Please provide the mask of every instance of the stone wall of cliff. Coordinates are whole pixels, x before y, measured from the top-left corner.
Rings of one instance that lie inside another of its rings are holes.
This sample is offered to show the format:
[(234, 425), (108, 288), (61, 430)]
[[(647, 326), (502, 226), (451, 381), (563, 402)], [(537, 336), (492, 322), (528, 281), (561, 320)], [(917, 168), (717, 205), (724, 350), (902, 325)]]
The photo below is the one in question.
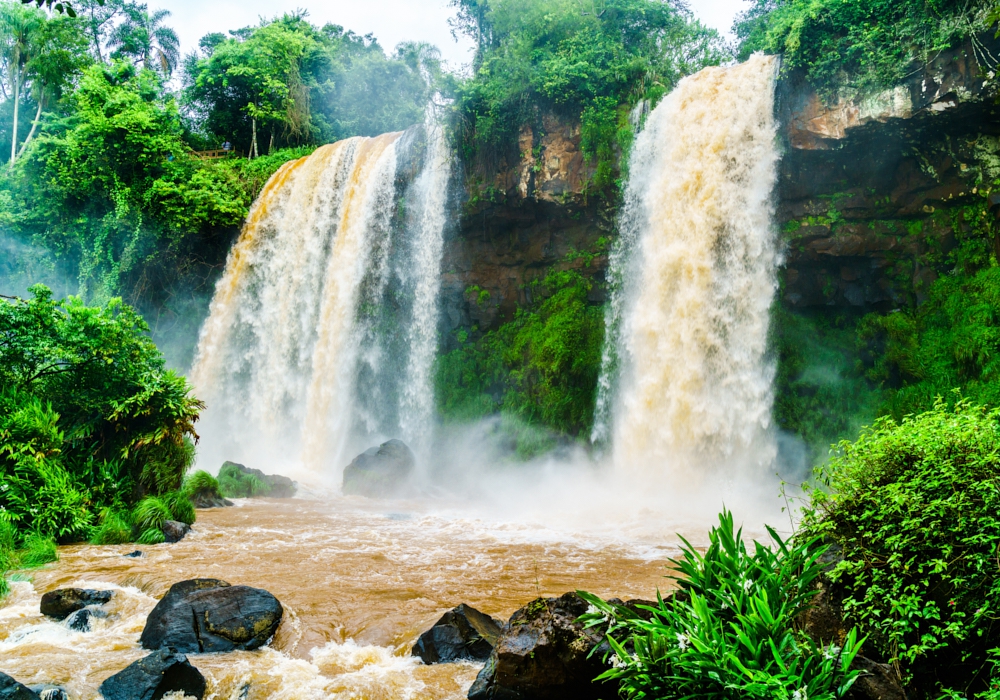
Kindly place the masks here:
[[(990, 36), (943, 54), (905, 83), (874, 97), (824, 100), (796, 74), (781, 78), (778, 108), (784, 149), (776, 195), (777, 220), (786, 244), (780, 299), (789, 309), (829, 308), (884, 311), (919, 302), (928, 284), (947, 271), (948, 254), (987, 214), (996, 238), (1000, 196), (984, 199), (976, 183), (1000, 179), (1000, 115), (992, 56), (1000, 56), (1000, 43)], [(546, 112), (520, 132), (520, 160), (485, 177), (466, 174), (461, 222), (447, 242), (444, 263), (444, 302), (447, 329), (489, 330), (510, 319), (518, 306), (531, 302), (529, 283), (553, 269), (577, 269), (597, 282), (591, 296), (595, 303), (603, 302), (603, 278), (607, 263), (602, 244), (614, 235), (615, 204), (606, 193), (587, 193), (593, 170), (581, 151), (579, 125)]]

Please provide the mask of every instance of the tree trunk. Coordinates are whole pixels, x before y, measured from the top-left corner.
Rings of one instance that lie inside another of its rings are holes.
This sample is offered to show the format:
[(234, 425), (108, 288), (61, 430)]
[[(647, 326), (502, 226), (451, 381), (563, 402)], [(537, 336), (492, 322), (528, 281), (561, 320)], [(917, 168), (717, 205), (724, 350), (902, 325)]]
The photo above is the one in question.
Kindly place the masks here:
[(256, 118), (252, 116), (252, 140), (248, 155), (248, 160), (257, 157), (256, 150), (257, 152), (257, 125)]
[(273, 152), (274, 144), (274, 132), (272, 129), (270, 136), (270, 140), (268, 148), (268, 155), (269, 155)]
[(44, 99), (40, 95), (35, 117), (28, 135), (17, 152), (17, 157), (20, 158), (23, 154), (34, 134), (40, 121), (41, 114), (42, 112)]
[(19, 102), (20, 80), (19, 70), (15, 62), (13, 74), (14, 79), (13, 81), (14, 93), (13, 97), (14, 103), (13, 115), (12, 138), (10, 164), (12, 165), (16, 162), (17, 151), (16, 153), (19, 112)]

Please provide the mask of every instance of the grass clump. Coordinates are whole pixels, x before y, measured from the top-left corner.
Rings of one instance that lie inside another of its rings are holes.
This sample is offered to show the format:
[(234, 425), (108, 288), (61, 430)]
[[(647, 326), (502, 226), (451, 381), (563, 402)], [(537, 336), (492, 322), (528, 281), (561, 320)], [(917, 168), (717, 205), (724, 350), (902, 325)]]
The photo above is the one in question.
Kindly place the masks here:
[(124, 544), (132, 541), (132, 527), (128, 514), (108, 508), (102, 512), (99, 524), (90, 540), (93, 545), (107, 545)]
[(865, 655), (896, 666), (905, 683), (930, 697), (973, 697), (986, 691), (993, 663), (991, 651), (1000, 646), (1000, 628), (996, 623), (1000, 602), (996, 557), (1000, 541), (1000, 413), (959, 399), (951, 408), (940, 399), (930, 411), (897, 421), (885, 416), (863, 431), (856, 442), (842, 442), (832, 461), (817, 473), (821, 489), (814, 490), (801, 527), (803, 537), (824, 537), (841, 545), (843, 558), (830, 575), (842, 592), (845, 617), (868, 637)]
[(132, 511), (132, 521), (136, 529), (142, 533), (152, 529), (160, 530), (165, 521), (172, 519), (172, 514), (169, 507), (163, 498), (148, 496), (140, 501)]
[(23, 549), (19, 552), (18, 565), (22, 568), (36, 568), (52, 562), (58, 561), (59, 557), (56, 543), (54, 539), (38, 534), (31, 534), (24, 541)]
[(185, 479), (182, 491), (186, 498), (195, 503), (202, 501), (213, 502), (217, 502), (223, 498), (220, 485), (218, 480), (206, 471), (198, 470)]
[(270, 489), (269, 485), (256, 475), (241, 470), (239, 466), (227, 461), (221, 468), (218, 479), (219, 490), (224, 497), (231, 498), (247, 498), (267, 494)]
[(591, 627), (607, 625), (612, 667), (598, 679), (619, 681), (621, 695), (630, 700), (645, 698), (685, 698), (693, 700), (724, 700), (747, 698), (831, 700), (845, 695), (859, 674), (849, 668), (860, 647), (855, 630), (850, 631), (842, 647), (819, 647), (796, 628), (796, 620), (817, 593), (814, 584), (823, 566), (817, 560), (826, 550), (815, 538), (786, 542), (771, 528), (772, 547), (754, 541), (752, 549), (746, 545), (729, 512), (721, 513), (719, 526), (710, 530), (708, 550), (702, 554), (684, 540), (681, 559), (672, 561), (680, 590), (667, 600), (659, 596), (656, 606), (638, 606), (647, 616), (581, 591), (593, 610), (584, 618)]
[(158, 528), (152, 527), (143, 531), (136, 540), (136, 544), (147, 545), (151, 545), (160, 544), (165, 542), (165, 536), (162, 530)]
[(181, 490), (171, 492), (163, 496), (162, 500), (167, 507), (171, 515), (170, 519), (190, 525), (194, 523), (196, 519), (196, 514), (194, 506), (183, 491)]

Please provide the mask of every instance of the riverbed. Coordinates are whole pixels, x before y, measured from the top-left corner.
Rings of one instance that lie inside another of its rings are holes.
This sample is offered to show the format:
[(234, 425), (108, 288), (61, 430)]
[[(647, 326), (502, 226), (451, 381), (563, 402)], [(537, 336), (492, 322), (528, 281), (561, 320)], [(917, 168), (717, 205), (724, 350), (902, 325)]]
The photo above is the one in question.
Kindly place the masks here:
[[(605, 597), (649, 598), (671, 586), (664, 565), (678, 553), (674, 523), (640, 511), (633, 514), (638, 530), (626, 523), (611, 527), (584, 512), (539, 521), (521, 513), (516, 519), (441, 500), (377, 501), (356, 497), (325, 497), (320, 499), (245, 500), (233, 507), (199, 511), (193, 532), (176, 545), (61, 546), (59, 562), (14, 578), (11, 594), (0, 603), (0, 669), (26, 684), (50, 683), (66, 687), (72, 699), (97, 697), (100, 682), (146, 654), (137, 644), (146, 616), (172, 583), (189, 578), (210, 577), (269, 590), (280, 600), (286, 612), (273, 642), (261, 651), (189, 656), (208, 681), (207, 699), (230, 700), (339, 698), (356, 700), (463, 699), (481, 666), (471, 663), (424, 665), (409, 652), (417, 637), (449, 609), (463, 602), (503, 620), (532, 599), (584, 588)], [(115, 590), (107, 619), (94, 619), (92, 632), (80, 633), (40, 615), (39, 602), (43, 592), (69, 586)], [(144, 554), (137, 559), (123, 556), (137, 549)]]

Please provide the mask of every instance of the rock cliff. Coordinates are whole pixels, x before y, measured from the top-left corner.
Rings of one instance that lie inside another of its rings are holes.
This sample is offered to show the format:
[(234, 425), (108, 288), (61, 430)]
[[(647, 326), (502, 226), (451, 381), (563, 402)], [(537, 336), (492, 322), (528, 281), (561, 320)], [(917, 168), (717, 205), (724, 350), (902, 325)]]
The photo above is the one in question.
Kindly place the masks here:
[[(868, 97), (821, 96), (797, 74), (784, 75), (779, 83), (777, 107), (784, 149), (776, 195), (777, 220), (786, 248), (780, 300), (790, 309), (825, 307), (884, 311), (920, 301), (927, 286), (950, 265), (948, 253), (969, 237), (989, 235), (1000, 250), (996, 221), (1000, 196), (986, 197), (976, 184), (1000, 179), (1000, 117), (994, 56), (1000, 56), (1000, 43), (989, 34), (945, 53), (893, 89)], [(601, 283), (608, 262), (602, 243), (614, 235), (615, 204), (603, 193), (587, 192), (594, 171), (581, 151), (579, 125), (551, 113), (541, 113), (519, 133), (519, 162), (501, 164), (493, 174), (465, 174), (466, 197), (460, 223), (446, 244), (443, 285), (446, 329), (489, 330), (510, 319), (518, 306), (531, 302), (528, 283), (554, 269), (575, 269)], [(591, 294), (595, 303), (603, 301), (603, 288), (598, 283)]]

